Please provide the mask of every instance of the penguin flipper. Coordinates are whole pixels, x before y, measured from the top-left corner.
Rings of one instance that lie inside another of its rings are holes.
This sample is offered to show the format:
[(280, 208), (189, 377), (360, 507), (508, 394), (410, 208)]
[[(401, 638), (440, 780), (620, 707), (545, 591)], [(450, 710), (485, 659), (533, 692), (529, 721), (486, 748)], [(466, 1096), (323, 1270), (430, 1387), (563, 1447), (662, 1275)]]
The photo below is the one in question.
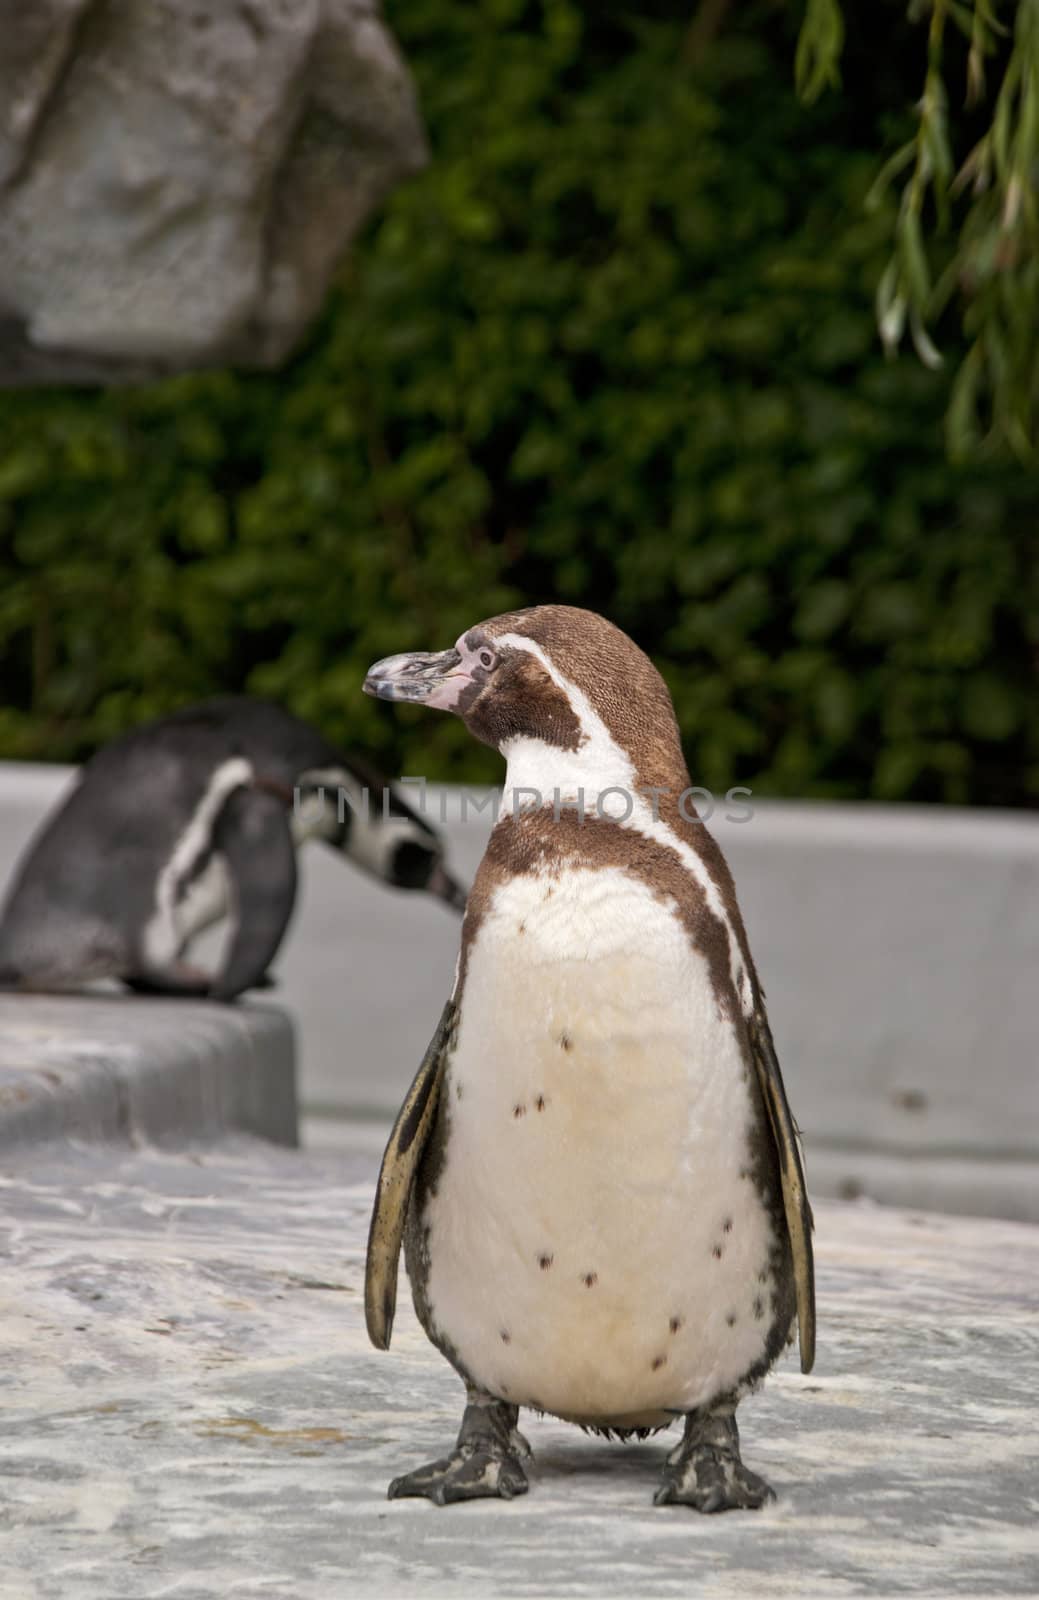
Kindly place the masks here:
[(748, 1024), (757, 1078), (767, 1112), (779, 1165), (785, 1214), (793, 1259), (801, 1368), (803, 1374), (812, 1371), (815, 1354), (815, 1300), (812, 1237), (813, 1218), (807, 1195), (804, 1168), (798, 1132), (789, 1105), (767, 1017), (760, 999)]
[(297, 878), (295, 847), (285, 806), (279, 798), (257, 789), (244, 787), (234, 791), (223, 808), (214, 831), (214, 848), (224, 857), (231, 883), (236, 926), (224, 966), (213, 982), (210, 992), (213, 999), (229, 1001), (250, 987), (260, 985), (284, 935), (294, 906)]
[(432, 1130), (455, 1012), (455, 1001), (451, 998), (444, 1007), (439, 1023), (397, 1117), (383, 1156), (369, 1231), (365, 1285), (365, 1309), (367, 1329), (372, 1344), (379, 1349), (389, 1348), (396, 1303), (398, 1263), (413, 1183), (424, 1148)]

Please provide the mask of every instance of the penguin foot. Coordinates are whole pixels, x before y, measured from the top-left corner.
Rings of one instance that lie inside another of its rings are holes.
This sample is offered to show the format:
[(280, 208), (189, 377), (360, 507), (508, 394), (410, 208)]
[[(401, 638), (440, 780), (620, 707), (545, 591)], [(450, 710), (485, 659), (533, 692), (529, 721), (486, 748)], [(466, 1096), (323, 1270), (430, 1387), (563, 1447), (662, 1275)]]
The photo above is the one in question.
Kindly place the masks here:
[(736, 1509), (757, 1509), (775, 1498), (774, 1492), (764, 1479), (742, 1464), (737, 1426), (731, 1413), (702, 1414), (694, 1411), (688, 1415), (683, 1439), (669, 1454), (662, 1475), (662, 1481), (654, 1497), (653, 1505), (685, 1504), (707, 1514)]
[(122, 981), (127, 988), (136, 993), (144, 995), (157, 995), (173, 998), (204, 998), (210, 995), (213, 979), (207, 971), (182, 962), (170, 963), (166, 969), (142, 971), (123, 976)]
[(527, 1492), (528, 1482), (520, 1458), (531, 1454), (529, 1446), (517, 1430), (518, 1409), (487, 1396), (474, 1396), (471, 1391), (456, 1446), (451, 1454), (395, 1479), (389, 1485), (388, 1498), (424, 1497), (441, 1506), (472, 1499), (494, 1497), (508, 1500)]

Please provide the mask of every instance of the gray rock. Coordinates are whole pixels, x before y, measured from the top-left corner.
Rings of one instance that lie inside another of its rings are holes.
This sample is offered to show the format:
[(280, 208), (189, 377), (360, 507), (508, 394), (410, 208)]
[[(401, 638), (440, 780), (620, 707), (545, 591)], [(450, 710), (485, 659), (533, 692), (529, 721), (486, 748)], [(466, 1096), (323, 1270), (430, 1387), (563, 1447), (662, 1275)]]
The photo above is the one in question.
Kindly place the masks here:
[(286, 357), (317, 311), (338, 262), (367, 214), (398, 178), (423, 164), (425, 143), (408, 72), (372, 0), (130, 0), (116, 8), (85, 0), (48, 0), (30, 7), (0, 0), (0, 383), (140, 379), (210, 364), (274, 365)]
[(37, 0), (30, 9), (19, 0), (0, 0), (0, 37), (3, 47), (0, 57), (0, 186), (6, 186), (18, 176), (47, 102), (66, 65), (77, 22), (89, 0)]

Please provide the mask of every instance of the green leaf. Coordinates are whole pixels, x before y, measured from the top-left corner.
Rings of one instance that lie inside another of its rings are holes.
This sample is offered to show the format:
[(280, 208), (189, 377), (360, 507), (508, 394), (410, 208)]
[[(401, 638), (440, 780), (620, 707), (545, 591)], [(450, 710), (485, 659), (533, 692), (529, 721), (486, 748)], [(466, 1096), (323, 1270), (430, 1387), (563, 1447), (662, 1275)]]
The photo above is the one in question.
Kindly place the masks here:
[(798, 37), (795, 58), (795, 79), (798, 93), (807, 104), (813, 103), (827, 87), (838, 87), (840, 82), (839, 64), (844, 40), (844, 23), (840, 0), (808, 0)]

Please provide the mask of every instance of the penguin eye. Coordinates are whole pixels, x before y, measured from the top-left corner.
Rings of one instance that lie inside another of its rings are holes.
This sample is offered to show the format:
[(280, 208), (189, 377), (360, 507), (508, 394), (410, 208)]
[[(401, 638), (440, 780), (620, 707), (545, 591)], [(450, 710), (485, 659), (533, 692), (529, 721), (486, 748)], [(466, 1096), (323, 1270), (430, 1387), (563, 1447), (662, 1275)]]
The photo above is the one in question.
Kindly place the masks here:
[(480, 652), (479, 657), (480, 664), (487, 669), (491, 667), (493, 660), (493, 653), (489, 650), (485, 649)]

